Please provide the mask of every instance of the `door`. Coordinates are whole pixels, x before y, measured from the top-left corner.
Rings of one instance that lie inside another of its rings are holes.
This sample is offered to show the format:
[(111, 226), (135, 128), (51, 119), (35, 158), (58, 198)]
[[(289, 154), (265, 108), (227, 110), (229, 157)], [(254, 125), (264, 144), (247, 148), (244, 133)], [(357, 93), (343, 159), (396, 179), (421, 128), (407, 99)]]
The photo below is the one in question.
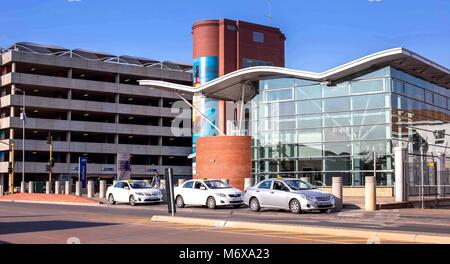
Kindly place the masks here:
[(183, 199), (185, 204), (194, 204), (192, 203), (193, 197), (193, 188), (192, 190), (195, 181), (191, 180), (192, 181), (187, 181), (179, 190), (179, 194), (181, 195)]
[(194, 184), (192, 199), (193, 199), (193, 204), (198, 205), (205, 205), (208, 195), (208, 190), (204, 184), (200, 181), (196, 181)]
[(130, 189), (131, 191), (129, 184), (125, 182), (123, 182), (123, 188), (121, 190), (120, 196), (121, 202), (129, 202)]
[(283, 182), (279, 181), (274, 181), (274, 182), (270, 191), (270, 199), (268, 200), (269, 206), (279, 208), (284, 208), (288, 207), (288, 198), (289, 190), (288, 188)]
[(270, 190), (272, 183), (272, 181), (270, 180), (265, 180), (267, 181), (263, 181), (258, 185), (256, 191), (255, 189), (256, 195), (256, 196), (258, 199), (261, 207), (264, 207), (269, 205), (270, 195)]

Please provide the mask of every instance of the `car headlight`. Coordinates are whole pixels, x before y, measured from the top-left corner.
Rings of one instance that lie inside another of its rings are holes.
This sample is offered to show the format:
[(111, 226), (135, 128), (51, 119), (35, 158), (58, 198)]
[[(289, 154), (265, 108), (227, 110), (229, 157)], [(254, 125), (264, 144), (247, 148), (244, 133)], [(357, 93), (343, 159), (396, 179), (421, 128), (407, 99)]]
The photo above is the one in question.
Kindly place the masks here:
[(304, 194), (300, 195), (301, 197), (307, 200), (312, 201), (316, 201), (315, 197), (311, 196), (303, 195)]
[(217, 196), (225, 198), (226, 196), (226, 194), (222, 193), (216, 193)]
[(136, 192), (136, 195), (140, 196), (144, 196), (145, 194), (141, 192)]

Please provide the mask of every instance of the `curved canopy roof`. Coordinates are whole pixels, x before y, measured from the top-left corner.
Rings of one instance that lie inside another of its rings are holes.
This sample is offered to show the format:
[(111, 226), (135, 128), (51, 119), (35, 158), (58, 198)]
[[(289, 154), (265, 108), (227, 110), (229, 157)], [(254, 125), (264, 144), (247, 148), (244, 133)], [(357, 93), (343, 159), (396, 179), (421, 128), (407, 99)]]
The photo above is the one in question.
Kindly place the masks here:
[(403, 70), (411, 74), (450, 89), (450, 70), (404, 48), (394, 48), (369, 55), (334, 68), (321, 73), (302, 71), (278, 67), (264, 66), (246, 68), (230, 73), (197, 87), (152, 80), (143, 80), (139, 81), (140, 85), (150, 86), (159, 89), (188, 94), (201, 93), (208, 97), (222, 100), (233, 101), (241, 100), (244, 86), (245, 87), (244, 101), (251, 100), (257, 93), (256, 89), (250, 82), (270, 77), (289, 77), (305, 79), (331, 83), (341, 80), (353, 74), (372, 68), (390, 65)]

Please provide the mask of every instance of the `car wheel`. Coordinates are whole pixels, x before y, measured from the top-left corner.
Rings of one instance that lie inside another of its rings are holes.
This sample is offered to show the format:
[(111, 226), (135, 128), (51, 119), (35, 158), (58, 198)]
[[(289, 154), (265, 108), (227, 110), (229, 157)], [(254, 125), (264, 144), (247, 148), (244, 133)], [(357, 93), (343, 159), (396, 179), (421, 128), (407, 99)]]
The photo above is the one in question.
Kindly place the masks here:
[(250, 201), (249, 206), (250, 204), (250, 209), (254, 212), (259, 212), (261, 208), (260, 209), (260, 204), (257, 198), (252, 198)]
[(297, 214), (301, 213), (301, 206), (300, 202), (296, 199), (292, 199), (289, 204), (289, 208), (292, 213)]
[(129, 203), (131, 206), (135, 206), (136, 205), (136, 201), (133, 195), (132, 194), (129, 198)]
[(109, 204), (113, 205), (116, 204), (115, 199), (114, 201), (114, 197), (111, 193), (108, 198), (108, 200)]
[(208, 197), (207, 202), (207, 207), (210, 209), (215, 209), (216, 207), (216, 202), (214, 198), (215, 197), (210, 197), (212, 196)]
[(178, 208), (182, 208), (185, 207), (185, 204), (183, 199), (181, 195), (179, 195), (178, 197), (177, 195), (176, 201), (176, 205)]

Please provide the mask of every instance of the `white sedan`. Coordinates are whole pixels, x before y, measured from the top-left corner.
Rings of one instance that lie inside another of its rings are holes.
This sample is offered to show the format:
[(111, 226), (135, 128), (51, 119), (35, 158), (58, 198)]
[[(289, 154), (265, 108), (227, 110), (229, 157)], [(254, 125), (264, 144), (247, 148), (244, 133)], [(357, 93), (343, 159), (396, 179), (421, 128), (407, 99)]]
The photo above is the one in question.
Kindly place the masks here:
[(231, 205), (235, 207), (240, 207), (243, 203), (243, 193), (238, 189), (232, 187), (219, 180), (188, 180), (180, 186), (174, 188), (175, 199), (177, 207), (182, 208), (186, 205), (206, 205), (209, 209), (214, 209), (219, 206), (227, 206)]
[(124, 203), (128, 203), (133, 206), (137, 204), (152, 203), (157, 203), (162, 202), (163, 196), (161, 190), (157, 188), (151, 186), (146, 182), (141, 180), (137, 180), (133, 181), (131, 180), (129, 181), (120, 181), (116, 182), (113, 186), (109, 186), (106, 193), (108, 200), (109, 204)]

